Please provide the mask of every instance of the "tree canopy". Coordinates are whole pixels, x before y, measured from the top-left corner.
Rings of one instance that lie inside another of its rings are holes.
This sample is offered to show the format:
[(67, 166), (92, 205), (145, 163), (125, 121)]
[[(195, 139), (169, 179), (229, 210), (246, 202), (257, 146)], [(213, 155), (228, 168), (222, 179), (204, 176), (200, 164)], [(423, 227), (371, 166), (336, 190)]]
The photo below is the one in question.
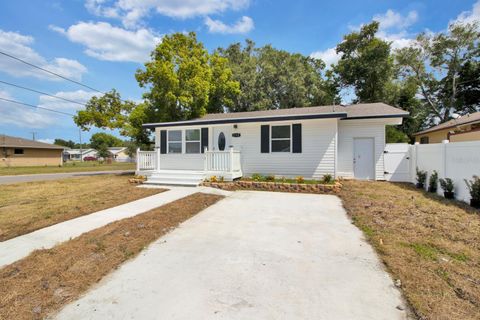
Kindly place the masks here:
[(327, 70), (323, 61), (312, 57), (277, 49), (268, 44), (258, 48), (252, 40), (246, 40), (244, 44), (234, 43), (224, 48), (218, 48), (210, 54), (194, 33), (175, 33), (164, 37), (151, 54), (151, 58), (135, 75), (139, 86), (144, 90), (143, 101), (136, 103), (122, 99), (117, 91), (113, 89), (102, 96), (91, 98), (84, 110), (78, 112), (73, 120), (85, 131), (92, 127), (118, 129), (122, 135), (130, 137), (135, 145), (150, 143), (150, 133), (142, 128), (142, 123), (184, 120), (200, 117), (206, 113), (246, 111), (339, 104), (341, 91), (347, 89), (355, 94), (352, 102), (383, 102), (409, 111), (411, 116), (405, 120), (400, 127), (387, 129), (387, 141), (406, 141), (414, 133), (430, 125), (450, 120), (453, 113), (464, 114), (478, 111), (480, 107), (480, 69), (479, 24), (452, 24), (447, 31), (434, 34), (421, 33), (409, 46), (394, 51), (389, 42), (379, 37), (379, 23), (374, 21), (346, 35), (335, 48), (341, 59)]

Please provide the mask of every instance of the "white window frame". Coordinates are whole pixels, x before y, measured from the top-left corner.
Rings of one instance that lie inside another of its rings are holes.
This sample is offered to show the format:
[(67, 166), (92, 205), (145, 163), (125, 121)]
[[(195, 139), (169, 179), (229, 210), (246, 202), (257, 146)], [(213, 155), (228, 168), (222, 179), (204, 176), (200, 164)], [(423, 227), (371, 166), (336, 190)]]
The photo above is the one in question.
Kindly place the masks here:
[[(182, 154), (183, 152), (184, 147), (183, 146), (183, 139), (184, 135), (183, 134), (183, 130), (179, 129), (174, 129), (170, 130), (167, 130), (167, 154)], [(180, 143), (181, 147), (180, 153), (172, 152), (170, 152), (170, 147), (169, 149), (170, 143)], [(179, 131), (181, 135), (180, 140), (178, 140), (170, 141), (170, 132), (173, 131)]]
[[(270, 152), (273, 153), (292, 153), (292, 146), (293, 142), (292, 135), (292, 124), (290, 123), (291, 124), (286, 124), (270, 125)], [(288, 126), (289, 128), (289, 138), (273, 138), (273, 127), (278, 127), (281, 126)], [(273, 141), (279, 141), (281, 140), (286, 140), (290, 141), (289, 151), (274, 151), (273, 148)]]
[[(184, 144), (185, 142), (185, 149), (184, 147), (185, 153), (186, 154), (200, 154), (202, 150), (201, 149), (201, 130), (200, 128), (196, 128), (194, 129), (185, 129), (184, 135), (185, 139)], [(187, 131), (194, 131), (192, 130), (197, 130), (199, 133), (199, 140), (187, 140)], [(186, 148), (187, 143), (198, 143), (199, 147), (199, 152), (187, 152), (187, 146)]]

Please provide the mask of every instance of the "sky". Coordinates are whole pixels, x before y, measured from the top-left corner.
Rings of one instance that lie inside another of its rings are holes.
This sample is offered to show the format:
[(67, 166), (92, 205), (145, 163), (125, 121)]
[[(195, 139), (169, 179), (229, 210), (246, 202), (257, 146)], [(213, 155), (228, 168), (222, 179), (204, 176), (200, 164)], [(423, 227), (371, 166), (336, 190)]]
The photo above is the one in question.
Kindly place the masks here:
[[(480, 20), (480, 0), (379, 1), (375, 0), (314, 1), (254, 0), (88, 0), (46, 1), (17, 0), (0, 2), (0, 51), (14, 56), (103, 92), (116, 88), (123, 98), (141, 102), (142, 92), (134, 77), (135, 71), (149, 59), (149, 54), (165, 35), (177, 32), (195, 31), (200, 41), (210, 50), (251, 39), (259, 45), (271, 44), (276, 48), (321, 58), (329, 65), (339, 60), (334, 48), (346, 34), (359, 29), (361, 25), (375, 20), (380, 22), (379, 36), (391, 42), (394, 49), (404, 47), (420, 32), (444, 32), (451, 22)], [(70, 114), (76, 113), (89, 98), (99, 93), (26, 65), (0, 54), (0, 98), (22, 102)], [(52, 143), (55, 137), (79, 142), (79, 131), (70, 116), (24, 106), (0, 100), (0, 133), (30, 139), (35, 135), (36, 140)], [(68, 102), (8, 85), (3, 82), (30, 88), (79, 103)], [(80, 135), (87, 142), (92, 134), (101, 130), (93, 129)]]

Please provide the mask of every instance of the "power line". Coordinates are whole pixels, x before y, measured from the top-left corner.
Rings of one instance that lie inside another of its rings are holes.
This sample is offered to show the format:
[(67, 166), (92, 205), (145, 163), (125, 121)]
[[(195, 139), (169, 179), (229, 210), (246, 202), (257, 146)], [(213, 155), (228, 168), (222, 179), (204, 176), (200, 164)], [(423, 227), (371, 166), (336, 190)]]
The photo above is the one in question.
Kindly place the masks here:
[(1, 80), (0, 79), (0, 83), (1, 83), (15, 87), (25, 90), (37, 93), (48, 96), (54, 98), (62, 100), (80, 105), (85, 106), (85, 104), (72, 100), (58, 96), (57, 96), (44, 92), (34, 89), (26, 87), (16, 84), (11, 83)]
[(12, 103), (37, 109), (40, 109), (48, 111), (53, 112), (64, 115), (73, 116), (75, 116), (76, 115), (64, 112), (51, 109), (34, 105), (18, 101), (4, 98), (0, 97), (0, 101), (1, 100)]
[(61, 75), (31, 63), (19, 58), (7, 53), (0, 51), (0, 55), (1, 54), (10, 58), (18, 61), (35, 68), (41, 70), (45, 72), (76, 84), (84, 87), (102, 94), (106, 94), (105, 93), (90, 86), (84, 84), (80, 82)]

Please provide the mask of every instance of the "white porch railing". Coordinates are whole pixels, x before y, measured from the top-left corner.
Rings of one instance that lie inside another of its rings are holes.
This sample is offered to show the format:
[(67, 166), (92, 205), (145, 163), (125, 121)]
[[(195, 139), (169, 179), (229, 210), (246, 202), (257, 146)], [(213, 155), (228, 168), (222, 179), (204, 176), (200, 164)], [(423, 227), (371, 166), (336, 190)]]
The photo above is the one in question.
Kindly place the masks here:
[[(205, 148), (204, 157), (204, 172), (221, 172), (226, 173), (241, 172), (241, 165), (240, 152), (231, 148), (227, 151), (209, 151)], [(155, 151), (141, 151), (137, 148), (137, 172), (146, 171), (157, 171), (161, 169), (160, 162), (160, 149), (157, 147)], [(181, 157), (181, 154), (177, 155)]]
[(240, 151), (237, 151), (230, 147), (229, 151), (211, 151), (205, 150), (205, 155), (204, 170), (207, 172), (236, 172), (241, 171)]
[(159, 157), (157, 155), (158, 151), (141, 151), (137, 148), (137, 171), (148, 170), (156, 170), (157, 168), (158, 161)]

